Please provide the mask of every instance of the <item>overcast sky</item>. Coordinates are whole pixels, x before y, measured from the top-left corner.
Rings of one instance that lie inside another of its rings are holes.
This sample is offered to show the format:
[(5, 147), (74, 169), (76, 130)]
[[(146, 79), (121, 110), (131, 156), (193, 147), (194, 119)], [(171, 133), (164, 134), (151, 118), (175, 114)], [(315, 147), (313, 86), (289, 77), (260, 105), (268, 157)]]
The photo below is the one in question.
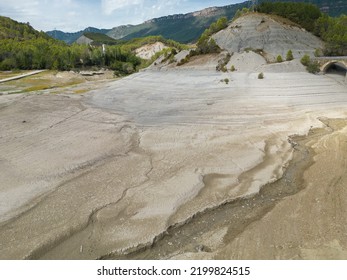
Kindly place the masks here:
[(217, 6), (221, 6), (247, 1), (245, 0), (216, 0), (212, 1), (208, 0), (0, 0), (0, 15), (9, 17), (20, 22), (29, 22), (35, 29), (46, 31), (57, 29), (67, 32), (73, 32), (78, 31), (90, 26), (100, 28), (110, 28), (127, 24), (137, 24), (149, 19), (172, 14), (193, 12), (208, 7)]

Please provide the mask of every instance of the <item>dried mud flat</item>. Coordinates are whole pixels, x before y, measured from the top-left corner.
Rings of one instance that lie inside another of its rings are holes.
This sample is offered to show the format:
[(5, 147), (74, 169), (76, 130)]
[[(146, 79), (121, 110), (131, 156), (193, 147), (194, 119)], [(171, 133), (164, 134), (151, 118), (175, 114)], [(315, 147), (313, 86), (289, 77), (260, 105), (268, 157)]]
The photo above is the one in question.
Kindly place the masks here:
[[(347, 103), (347, 86), (327, 76), (316, 76), (305, 73), (265, 73), (265, 80), (257, 80), (257, 73), (220, 73), (199, 69), (142, 72), (114, 82), (106, 82), (84, 96), (69, 94), (28, 94), (0, 96), (0, 258), (5, 259), (95, 259), (99, 258), (132, 259), (342, 259), (347, 258), (346, 215)], [(230, 80), (229, 85), (222, 82), (226, 77)]]

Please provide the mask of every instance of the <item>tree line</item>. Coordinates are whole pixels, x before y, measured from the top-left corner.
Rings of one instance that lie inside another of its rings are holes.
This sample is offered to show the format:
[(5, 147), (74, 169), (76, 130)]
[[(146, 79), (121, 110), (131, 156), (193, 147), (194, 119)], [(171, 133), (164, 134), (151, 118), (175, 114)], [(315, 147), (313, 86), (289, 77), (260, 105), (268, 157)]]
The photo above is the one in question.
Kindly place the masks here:
[(104, 53), (102, 47), (95, 47), (87, 45), (82, 45), (74, 44), (70, 46), (62, 42), (58, 42), (52, 39), (37, 38), (28, 40), (8, 39), (4, 39), (0, 41), (0, 70), (25, 69), (51, 69), (64, 71), (79, 68), (94, 67), (106, 67), (117, 71), (121, 74), (128, 74), (134, 72), (141, 63), (141, 59), (121, 46), (107, 46)]
[(323, 15), (317, 20), (315, 25), (314, 34), (322, 38), (326, 42), (326, 46), (324, 51), (324, 55), (330, 56), (339, 55), (343, 56), (347, 56), (347, 15), (341, 15), (340, 17), (334, 18), (327, 15)]

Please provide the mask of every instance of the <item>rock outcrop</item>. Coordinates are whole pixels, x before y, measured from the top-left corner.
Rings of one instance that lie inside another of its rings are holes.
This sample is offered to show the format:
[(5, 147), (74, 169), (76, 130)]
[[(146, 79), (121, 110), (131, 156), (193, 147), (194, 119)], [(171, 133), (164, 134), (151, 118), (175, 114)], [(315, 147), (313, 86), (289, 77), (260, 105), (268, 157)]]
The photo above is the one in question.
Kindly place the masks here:
[(78, 44), (83, 44), (81, 45), (85, 44), (88, 45), (92, 43), (93, 41), (93, 40), (89, 38), (84, 35), (83, 35), (77, 39), (76, 42)]
[(153, 44), (148, 44), (141, 47), (135, 50), (136, 56), (137, 56), (143, 59), (151, 59), (153, 55), (154, 55), (158, 52), (162, 51), (164, 49), (168, 47), (161, 42), (157, 42)]

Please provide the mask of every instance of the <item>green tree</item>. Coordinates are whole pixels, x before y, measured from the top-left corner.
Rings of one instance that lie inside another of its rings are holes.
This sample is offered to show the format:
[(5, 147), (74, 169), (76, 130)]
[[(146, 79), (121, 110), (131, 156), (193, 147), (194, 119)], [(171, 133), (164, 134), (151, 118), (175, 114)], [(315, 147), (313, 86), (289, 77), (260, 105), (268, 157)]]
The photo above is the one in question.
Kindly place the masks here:
[(308, 66), (311, 61), (310, 56), (306, 54), (307, 55), (305, 55), (301, 58), (301, 62), (304, 66)]
[(318, 62), (314, 61), (313, 62), (311, 61), (307, 66), (306, 68), (309, 73), (315, 74), (320, 72), (320, 68)]
[(292, 50), (288, 50), (287, 54), (286, 55), (286, 60), (289, 61), (293, 60), (294, 59), (293, 55)]
[(216, 25), (217, 23), (217, 30), (219, 31), (227, 27), (228, 25), (228, 21), (226, 17), (220, 17), (222, 18), (218, 19)]

